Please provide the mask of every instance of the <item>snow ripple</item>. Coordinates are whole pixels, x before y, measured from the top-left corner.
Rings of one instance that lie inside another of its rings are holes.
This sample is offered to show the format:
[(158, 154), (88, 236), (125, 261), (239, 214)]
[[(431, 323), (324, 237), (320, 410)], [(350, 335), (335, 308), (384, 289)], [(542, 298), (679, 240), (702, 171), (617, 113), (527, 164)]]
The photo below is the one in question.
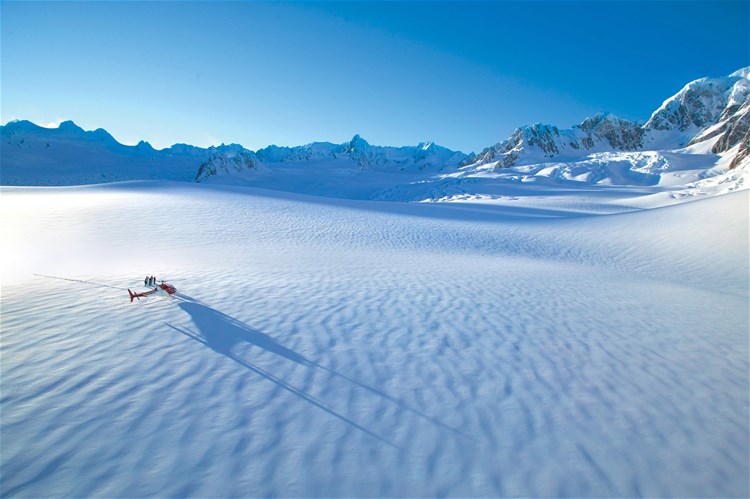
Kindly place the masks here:
[[(519, 224), (514, 219), (491, 223), (423, 214), (450, 213), (403, 207), (402, 214), (362, 209), (363, 204), (315, 204), (304, 198), (278, 199), (199, 189), (159, 193), (136, 189), (108, 195), (101, 207), (83, 190), (74, 192), (98, 207), (98, 215), (81, 215), (96, 228), (89, 252), (66, 261), (70, 277), (116, 287), (137, 286), (137, 278), (114, 273), (95, 253), (114, 245), (132, 268), (151, 264), (167, 272), (181, 293), (174, 299), (154, 298), (130, 304), (124, 291), (32, 276), (2, 286), (2, 456), (2, 495), (7, 497), (454, 496), (746, 496), (748, 492), (748, 380), (746, 251), (727, 249), (717, 256), (715, 246), (747, 235), (737, 208), (748, 196), (712, 200), (703, 206), (727, 215), (707, 244), (697, 206), (610, 217)], [(64, 251), (92, 226), (64, 229), (65, 202), (54, 213), (37, 210), (24, 198), (35, 193), (3, 195), (4, 210), (11, 202), (20, 223), (57, 232), (56, 250)], [(136, 196), (154, 203), (154, 215), (127, 210)], [(31, 261), (41, 274), (56, 275), (51, 262)], [(645, 220), (661, 228), (662, 236), (649, 238)], [(144, 241), (155, 251), (141, 258)]]

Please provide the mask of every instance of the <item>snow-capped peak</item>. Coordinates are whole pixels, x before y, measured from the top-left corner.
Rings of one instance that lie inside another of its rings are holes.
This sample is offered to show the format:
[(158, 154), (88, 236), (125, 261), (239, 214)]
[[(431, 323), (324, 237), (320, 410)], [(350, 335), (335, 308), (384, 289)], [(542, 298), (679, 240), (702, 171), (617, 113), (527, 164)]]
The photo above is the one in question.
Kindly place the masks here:
[(370, 144), (357, 133), (347, 145), (347, 152), (361, 151), (369, 148)]
[(717, 123), (724, 113), (727, 107), (740, 105), (745, 100), (750, 89), (750, 82), (748, 78), (750, 68), (743, 68), (726, 77), (710, 78), (701, 78), (693, 81), (684, 86), (679, 92), (665, 101), (652, 115), (645, 125), (646, 128), (658, 130), (678, 130), (684, 132), (692, 129), (696, 132), (705, 127)]
[(585, 120), (571, 129), (561, 130), (553, 125), (537, 123), (533, 125), (516, 129), (511, 137), (484, 150), (477, 156), (468, 160), (473, 164), (481, 164), (496, 162), (496, 168), (506, 168), (514, 165), (548, 161), (553, 159), (566, 160), (576, 159), (594, 152), (603, 152), (615, 150), (633, 150), (641, 147), (644, 132), (637, 123), (606, 113), (600, 113)]
[(594, 152), (637, 151), (647, 148), (656, 149), (676, 149), (714, 137), (722, 133), (726, 135), (713, 149), (713, 153), (720, 153), (729, 149), (741, 141), (746, 131), (748, 120), (746, 105), (750, 91), (750, 68), (744, 68), (724, 77), (698, 79), (687, 84), (676, 94), (668, 99), (655, 111), (644, 125), (606, 113), (599, 113), (586, 119), (569, 130), (562, 130), (555, 126), (538, 123), (519, 128), (507, 139), (485, 149), (477, 155), (467, 159), (461, 166), (494, 163), (495, 169), (553, 160), (566, 161), (581, 159)]
[(261, 165), (254, 152), (240, 147), (228, 147), (223, 145), (219, 148), (215, 148), (215, 154), (203, 163), (199, 167), (195, 177), (195, 182), (204, 182), (209, 179), (214, 180), (218, 177), (242, 177), (258, 171)]
[[(541, 123), (517, 128), (509, 138), (470, 156), (441, 147), (430, 141), (403, 147), (373, 146), (358, 134), (342, 144), (318, 142), (296, 147), (270, 146), (255, 153), (235, 144), (207, 148), (179, 145), (157, 151), (143, 140), (136, 146), (123, 146), (104, 130), (85, 131), (71, 121), (64, 121), (56, 128), (41, 128), (28, 121), (15, 121), (1, 127), (3, 145), (2, 149), (3, 183), (13, 185), (93, 183), (135, 179), (204, 180), (215, 177), (231, 181), (232, 176), (257, 183), (288, 172), (304, 175), (326, 175), (344, 173), (349, 178), (366, 171), (376, 174), (403, 172), (427, 176), (466, 165), (473, 167), (454, 173), (464, 175), (471, 171), (546, 164), (577, 164), (575, 178), (583, 178), (581, 171), (590, 171), (604, 163), (617, 163), (620, 153), (637, 170), (645, 168), (641, 163), (667, 164), (651, 153), (690, 147), (689, 154), (703, 155), (709, 167), (717, 164), (717, 155), (727, 156), (722, 165), (744, 168), (750, 155), (750, 68), (744, 68), (725, 77), (694, 80), (665, 102), (644, 125), (607, 113), (598, 113), (567, 129)], [(597, 174), (590, 178), (605, 178)]]

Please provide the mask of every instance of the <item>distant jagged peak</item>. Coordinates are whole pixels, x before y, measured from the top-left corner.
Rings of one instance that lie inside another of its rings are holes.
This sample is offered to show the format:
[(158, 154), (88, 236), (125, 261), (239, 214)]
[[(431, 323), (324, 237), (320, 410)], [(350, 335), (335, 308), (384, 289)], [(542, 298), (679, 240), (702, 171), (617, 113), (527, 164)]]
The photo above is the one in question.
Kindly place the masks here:
[(497, 168), (504, 168), (535, 161), (548, 161), (552, 159), (566, 158), (568, 159), (596, 152), (611, 150), (635, 150), (642, 147), (644, 131), (638, 123), (619, 117), (611, 113), (599, 113), (586, 119), (578, 125), (574, 125), (572, 129), (560, 129), (556, 126), (539, 122), (516, 129), (509, 138), (485, 149), (477, 155), (467, 158), (461, 165), (495, 163)]
[(85, 133), (85, 131), (71, 120), (67, 120), (61, 122), (58, 126), (58, 130), (62, 132), (73, 133)]
[(741, 106), (750, 92), (750, 68), (743, 68), (727, 76), (721, 77), (705, 77), (689, 82), (676, 94), (666, 100), (652, 115), (644, 126), (649, 129), (686, 131), (692, 128), (701, 129), (717, 123), (726, 112), (727, 107)]
[(135, 147), (136, 147), (138, 151), (145, 152), (147, 152), (156, 151), (150, 143), (144, 140), (140, 140)]
[(245, 151), (251, 152), (243, 146), (235, 143), (227, 144), (222, 143), (218, 146), (210, 146), (208, 149), (209, 153), (216, 154), (222, 154), (229, 155), (236, 154)]
[(493, 163), (497, 169), (533, 162), (566, 159), (581, 157), (596, 152), (619, 151), (637, 151), (647, 147), (658, 149), (675, 149), (695, 144), (708, 139), (716, 139), (712, 149), (714, 154), (725, 152), (744, 140), (749, 128), (748, 103), (750, 99), (750, 66), (723, 77), (705, 77), (689, 82), (678, 93), (665, 100), (644, 125), (607, 113), (599, 113), (586, 119), (571, 130), (560, 130), (556, 126), (539, 123), (517, 128), (509, 138), (499, 142), (462, 162), (460, 166), (479, 165)]
[(342, 151), (347, 143), (343, 145), (337, 145), (327, 142), (313, 142), (305, 145), (292, 147), (284, 146), (271, 145), (257, 151), (256, 154), (261, 161), (270, 163), (281, 162), (286, 162), (311, 161), (334, 158), (336, 151)]
[(197, 151), (203, 151), (203, 149), (193, 145), (182, 143), (176, 143), (169, 147), (166, 151), (173, 153), (182, 153), (186, 154), (193, 153)]
[(739, 69), (728, 76), (732, 77), (735, 77), (747, 79), (750, 79), (750, 66)]
[(358, 134), (355, 134), (353, 138), (346, 145), (346, 152), (352, 152), (365, 150), (371, 147), (369, 143)]
[(554, 143), (556, 138), (560, 136), (560, 130), (554, 125), (537, 122), (536, 123), (518, 128), (507, 142), (507, 145), (513, 148), (526, 146), (537, 146), (544, 151), (548, 153), (553, 153), (558, 151)]
[(102, 128), (98, 128), (91, 132), (84, 132), (85, 135), (98, 142), (105, 145), (110, 146), (122, 146), (109, 132)]
[(583, 130), (590, 130), (594, 129), (597, 125), (606, 120), (610, 120), (612, 118), (612, 114), (608, 112), (600, 112), (596, 114), (585, 119), (579, 124), (572, 127), (579, 128)]
[(526, 146), (531, 146), (541, 143), (548, 143), (556, 137), (560, 135), (560, 130), (554, 125), (537, 122), (532, 125), (526, 125), (516, 128), (513, 133), (509, 138), (499, 142), (492, 148), (505, 152)]
[(262, 165), (255, 154), (251, 151), (235, 144), (231, 144), (228, 146), (222, 145), (213, 149), (215, 153), (199, 166), (194, 181), (198, 183), (216, 179), (218, 177), (222, 177), (245, 176), (256, 173), (262, 170)]
[(22, 137), (31, 135), (43, 138), (47, 144), (56, 140), (75, 141), (96, 142), (111, 148), (124, 147), (108, 132), (102, 128), (98, 128), (92, 131), (86, 131), (71, 120), (65, 120), (56, 125), (48, 127), (37, 125), (29, 120), (15, 120), (2, 127), (3, 135)]
[(611, 113), (599, 113), (586, 119), (579, 125), (573, 127), (583, 133), (578, 135), (575, 140), (583, 150), (591, 150), (600, 147), (603, 143), (605, 148), (610, 147), (615, 150), (625, 151), (630, 150), (636, 150), (642, 147), (645, 131), (639, 123), (620, 117)]
[(735, 82), (730, 93), (727, 104), (728, 108), (741, 106), (745, 103), (750, 92), (750, 79), (746, 77), (742, 77)]
[(7, 122), (3, 127), (18, 128), (31, 127), (42, 128), (32, 122), (28, 120), (19, 119), (15, 119)]
[(44, 128), (39, 126), (32, 122), (27, 120), (20, 120), (16, 119), (8, 122), (7, 124), (1, 127), (4, 134), (28, 133), (37, 131), (44, 130)]
[(593, 131), (602, 126), (638, 126), (636, 122), (626, 119), (609, 112), (600, 112), (587, 118), (579, 124), (574, 126), (573, 128), (578, 128), (584, 131)]
[(110, 133), (103, 128), (98, 128), (91, 132), (91, 133), (97, 136), (104, 137), (112, 137)]
[(516, 128), (513, 137), (521, 137), (525, 139), (551, 134), (559, 134), (559, 130), (557, 126), (540, 122), (536, 122), (532, 125), (527, 125)]

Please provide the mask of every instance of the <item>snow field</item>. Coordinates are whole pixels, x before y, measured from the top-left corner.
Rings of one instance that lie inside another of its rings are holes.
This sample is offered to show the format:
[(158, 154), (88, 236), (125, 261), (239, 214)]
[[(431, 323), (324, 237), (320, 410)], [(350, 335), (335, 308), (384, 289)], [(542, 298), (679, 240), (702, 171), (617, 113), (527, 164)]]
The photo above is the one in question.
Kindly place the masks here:
[[(2, 495), (10, 497), (449, 496), (748, 496), (748, 458), (748, 191), (667, 208), (604, 216), (551, 210), (547, 199), (537, 211), (531, 201), (490, 205), (422, 205), (334, 200), (248, 189), (145, 182), (81, 188), (2, 188), (2, 340), (1, 351)], [(180, 293), (175, 299), (149, 298), (129, 304), (126, 288), (141, 289), (146, 273), (171, 280)], [(72, 278), (101, 285), (39, 277), (35, 274)]]

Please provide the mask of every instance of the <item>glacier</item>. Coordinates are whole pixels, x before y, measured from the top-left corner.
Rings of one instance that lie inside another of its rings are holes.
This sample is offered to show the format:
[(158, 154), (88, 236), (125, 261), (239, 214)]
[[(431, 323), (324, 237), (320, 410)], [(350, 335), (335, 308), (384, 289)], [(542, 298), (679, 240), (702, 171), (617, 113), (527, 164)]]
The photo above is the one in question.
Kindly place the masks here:
[[(81, 187), (2, 187), (0, 198), (2, 245), (0, 413), (0, 491), (4, 497), (438, 497), (554, 496), (593, 497), (747, 497), (749, 478), (748, 227), (748, 190), (662, 208), (627, 212), (609, 205), (594, 192), (572, 194), (557, 185), (531, 203), (404, 203), (330, 198), (247, 187), (141, 180)], [(130, 302), (127, 289), (141, 290), (146, 273), (174, 284), (178, 295)]]
[[(183, 144), (157, 151), (147, 143), (123, 146), (104, 130), (85, 131), (68, 121), (51, 130), (21, 120), (1, 127), (0, 174), (0, 496), (13, 497), (750, 497), (750, 225), (748, 180), (747, 70), (690, 84), (653, 114), (651, 127), (601, 113), (566, 131), (550, 125), (531, 126), (479, 154), (463, 154), (428, 142), (408, 147), (374, 146), (358, 135), (342, 145), (324, 142), (251, 151), (238, 144), (199, 148)], [(127, 289), (142, 291), (144, 274), (173, 283), (178, 294), (130, 302)]]
[[(46, 129), (25, 121), (10, 122), (1, 128), (0, 185), (74, 185), (133, 180), (167, 180), (252, 186), (276, 190), (351, 199), (373, 199), (397, 201), (499, 199), (503, 190), (514, 190), (514, 183), (578, 183), (583, 187), (620, 185), (655, 186), (654, 191), (674, 190), (673, 199), (693, 198), (747, 188), (750, 150), (750, 84), (747, 67), (724, 77), (704, 78), (691, 82), (661, 105), (643, 125), (604, 112), (590, 117), (568, 130), (541, 123), (518, 128), (509, 138), (474, 154), (453, 151), (430, 142), (401, 147), (371, 145), (358, 134), (344, 144), (318, 142), (296, 147), (269, 146), (254, 152), (236, 144), (202, 148), (181, 144), (157, 151), (144, 141), (136, 146), (124, 146), (102, 129), (87, 133), (68, 120), (55, 129)], [(645, 156), (662, 166), (644, 173), (642, 160)]]

